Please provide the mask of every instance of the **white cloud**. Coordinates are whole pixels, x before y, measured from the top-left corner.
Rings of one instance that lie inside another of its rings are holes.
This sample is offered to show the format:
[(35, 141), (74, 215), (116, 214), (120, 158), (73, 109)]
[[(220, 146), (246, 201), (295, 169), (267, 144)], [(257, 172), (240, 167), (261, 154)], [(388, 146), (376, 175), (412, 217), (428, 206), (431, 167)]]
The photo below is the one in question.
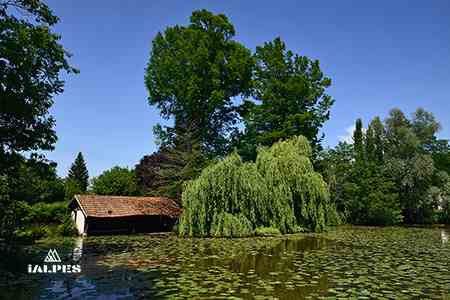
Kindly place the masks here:
[(340, 135), (338, 136), (338, 140), (341, 142), (345, 142), (351, 144), (353, 143), (353, 134), (355, 130), (355, 125), (350, 125), (352, 126), (349, 126), (345, 129), (346, 133), (345, 135)]
[[(345, 142), (349, 144), (353, 144), (353, 135), (356, 128), (354, 124), (350, 126), (349, 126), (345, 129), (346, 133), (345, 135), (340, 135), (338, 136), (338, 140), (341, 142)], [(362, 130), (363, 134), (365, 134), (366, 130), (367, 129), (363, 127)]]

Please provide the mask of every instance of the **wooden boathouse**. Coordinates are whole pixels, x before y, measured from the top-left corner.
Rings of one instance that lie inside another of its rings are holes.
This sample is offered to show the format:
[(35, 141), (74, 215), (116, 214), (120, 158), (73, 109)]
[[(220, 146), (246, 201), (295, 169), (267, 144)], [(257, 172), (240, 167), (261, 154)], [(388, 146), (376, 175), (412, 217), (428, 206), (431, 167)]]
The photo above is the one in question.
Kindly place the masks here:
[(75, 195), (69, 206), (73, 220), (80, 235), (112, 234), (129, 233), (158, 232), (171, 231), (181, 213), (181, 209), (174, 200), (162, 197), (137, 197), (88, 195)]

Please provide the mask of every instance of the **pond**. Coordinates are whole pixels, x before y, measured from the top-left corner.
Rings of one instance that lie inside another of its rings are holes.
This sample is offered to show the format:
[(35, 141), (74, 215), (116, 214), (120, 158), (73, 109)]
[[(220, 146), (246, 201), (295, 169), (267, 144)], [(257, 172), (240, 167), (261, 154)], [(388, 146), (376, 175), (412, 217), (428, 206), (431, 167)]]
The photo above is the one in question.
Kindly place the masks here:
[[(68, 298), (83, 299), (337, 299), (341, 298), (376, 299), (419, 299), (423, 298), (450, 299), (450, 230), (442, 228), (398, 228), (341, 227), (328, 233), (292, 235), (266, 238), (217, 239), (182, 239), (175, 236), (114, 236), (92, 237), (76, 240), (74, 246), (82, 249), (81, 263), (82, 273), (75, 275), (50, 275), (33, 279), (35, 288), (15, 286), (2, 288), (4, 294), (17, 299), (64, 299)], [(50, 247), (57, 249), (63, 259), (70, 251), (68, 247), (57, 244), (40, 245), (43, 258)]]

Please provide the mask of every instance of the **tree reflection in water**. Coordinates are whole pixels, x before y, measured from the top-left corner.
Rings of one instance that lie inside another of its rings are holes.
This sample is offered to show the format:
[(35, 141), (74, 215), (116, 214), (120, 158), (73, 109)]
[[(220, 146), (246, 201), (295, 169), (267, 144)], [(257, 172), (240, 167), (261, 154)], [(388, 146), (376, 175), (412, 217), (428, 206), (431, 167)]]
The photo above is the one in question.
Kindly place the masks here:
[[(344, 227), (327, 233), (291, 235), (268, 238), (214, 239), (185, 239), (174, 236), (155, 237), (146, 235), (91, 237), (76, 240), (66, 249), (56, 241), (51, 247), (57, 249), (61, 257), (77, 259), (77, 253), (81, 255), (80, 263), (82, 268), (82, 274), (51, 274), (41, 279), (39, 289), (20, 288), (16, 285), (13, 290), (4, 289), (1, 295), (13, 295), (15, 300), (35, 298), (48, 299), (92, 298), (113, 299), (158, 298), (187, 299), (218, 297), (222, 299), (237, 297), (244, 299), (276, 297), (280, 299), (301, 299), (327, 297), (342, 298), (372, 297), (377, 298), (446, 298), (450, 291), (450, 275), (448, 271), (450, 256), (449, 229)], [(16, 294), (23, 290), (29, 290), (28, 295), (21, 298)], [(50, 245), (45, 245), (46, 251)]]

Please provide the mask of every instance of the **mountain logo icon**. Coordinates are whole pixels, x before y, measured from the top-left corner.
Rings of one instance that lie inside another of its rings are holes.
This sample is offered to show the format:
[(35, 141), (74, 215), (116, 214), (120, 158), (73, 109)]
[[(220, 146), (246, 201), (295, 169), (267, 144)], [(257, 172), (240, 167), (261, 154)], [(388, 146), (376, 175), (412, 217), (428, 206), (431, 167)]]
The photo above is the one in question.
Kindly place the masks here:
[(47, 256), (45, 257), (44, 262), (49, 262), (53, 263), (57, 262), (61, 262), (60, 256), (59, 255), (56, 250), (57, 249), (50, 249), (48, 252)]

